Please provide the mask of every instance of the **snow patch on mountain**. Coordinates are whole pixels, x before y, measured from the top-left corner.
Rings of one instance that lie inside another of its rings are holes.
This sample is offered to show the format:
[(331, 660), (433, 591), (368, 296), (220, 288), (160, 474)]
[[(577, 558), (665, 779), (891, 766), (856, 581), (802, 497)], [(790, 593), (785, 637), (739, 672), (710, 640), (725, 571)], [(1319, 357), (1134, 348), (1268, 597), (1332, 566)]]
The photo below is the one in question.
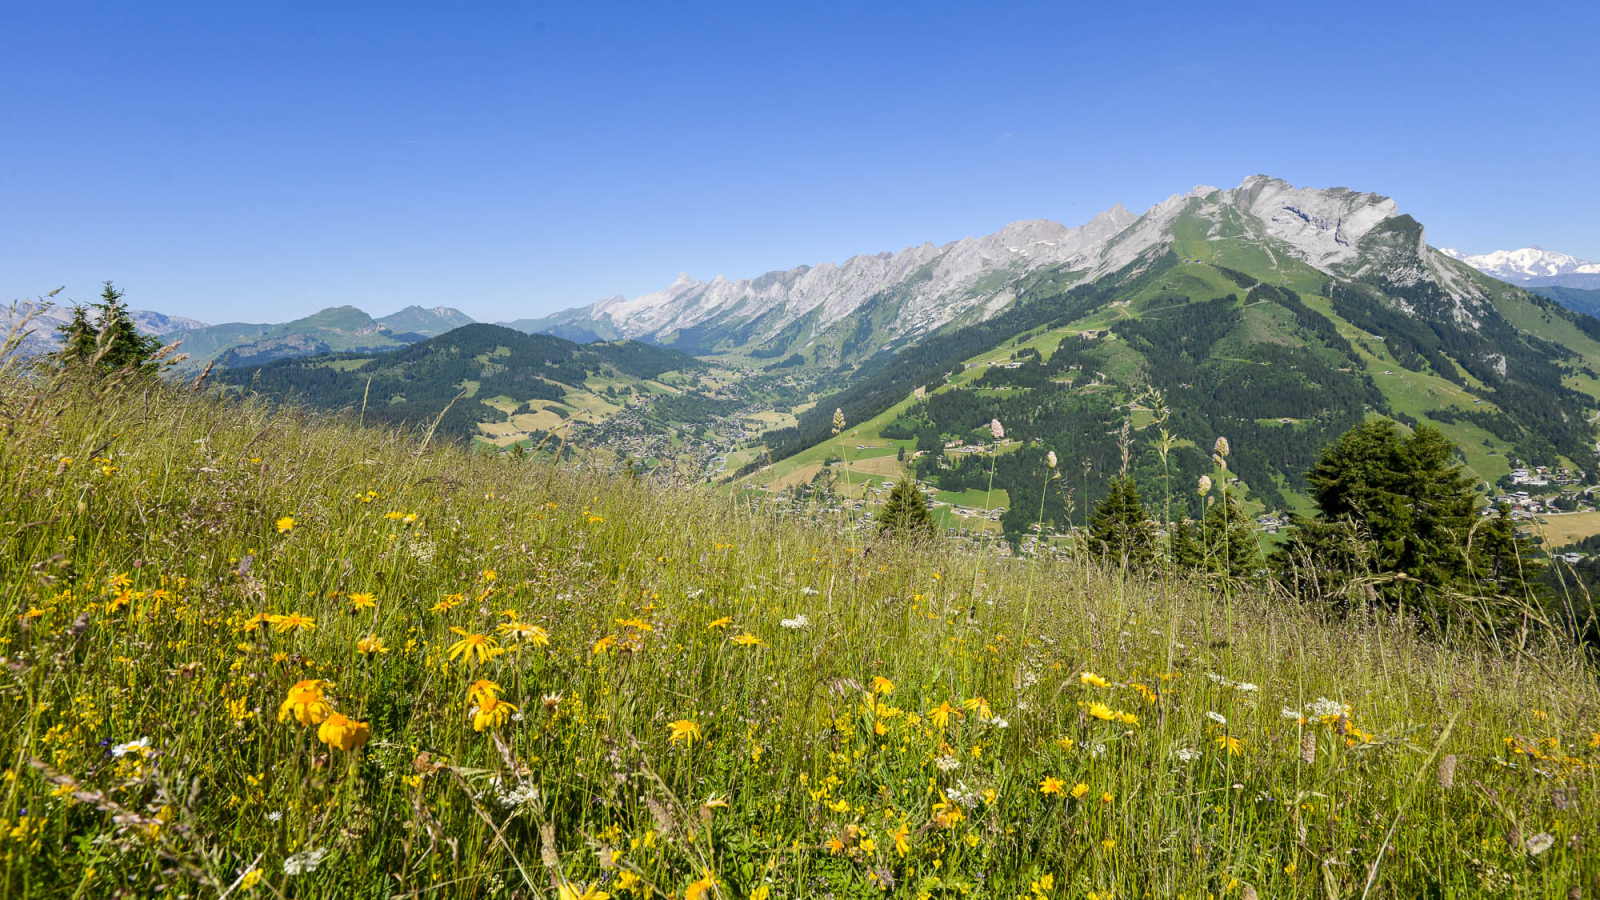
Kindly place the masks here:
[(1600, 275), (1600, 263), (1589, 262), (1566, 254), (1547, 250), (1533, 245), (1515, 250), (1500, 250), (1478, 255), (1467, 255), (1454, 248), (1445, 248), (1441, 252), (1499, 279), (1518, 284), (1526, 284), (1538, 280), (1567, 276)]

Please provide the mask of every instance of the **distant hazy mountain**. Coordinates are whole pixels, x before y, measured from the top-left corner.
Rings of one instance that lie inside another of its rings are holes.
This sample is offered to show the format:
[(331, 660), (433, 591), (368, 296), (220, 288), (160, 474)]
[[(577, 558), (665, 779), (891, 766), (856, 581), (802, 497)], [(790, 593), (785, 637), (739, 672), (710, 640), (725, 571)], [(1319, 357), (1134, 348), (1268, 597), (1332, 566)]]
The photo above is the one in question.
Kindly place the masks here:
[(433, 337), (474, 322), (472, 318), (458, 310), (443, 306), (428, 308), (412, 305), (393, 314), (376, 319), (377, 323), (398, 334), (417, 334)]
[[(71, 305), (65, 305), (22, 301), (11, 307), (0, 307), (0, 342), (17, 327), (27, 332), (22, 342), (23, 353), (27, 355), (50, 352), (60, 345), (56, 329), (71, 319)], [(147, 310), (129, 310), (135, 326), (143, 333), (164, 337), (174, 336), (208, 326), (198, 320)]]
[(1479, 255), (1468, 256), (1453, 248), (1445, 248), (1442, 252), (1492, 276), (1511, 283), (1527, 286), (1558, 286), (1588, 289), (1600, 289), (1600, 263), (1589, 262), (1562, 253), (1546, 250), (1537, 246), (1531, 246), (1515, 250), (1501, 250)]

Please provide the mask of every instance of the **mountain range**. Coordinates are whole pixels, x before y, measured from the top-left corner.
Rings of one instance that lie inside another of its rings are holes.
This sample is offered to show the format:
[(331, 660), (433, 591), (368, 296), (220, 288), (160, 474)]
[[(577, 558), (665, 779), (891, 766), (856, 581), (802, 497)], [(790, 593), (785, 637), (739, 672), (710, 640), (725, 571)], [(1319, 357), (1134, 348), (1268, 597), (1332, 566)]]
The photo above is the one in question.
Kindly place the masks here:
[(1530, 246), (1521, 249), (1468, 256), (1453, 248), (1445, 248), (1442, 252), (1496, 278), (1523, 286), (1555, 286), (1593, 290), (1600, 289), (1600, 263), (1593, 263), (1536, 246)]

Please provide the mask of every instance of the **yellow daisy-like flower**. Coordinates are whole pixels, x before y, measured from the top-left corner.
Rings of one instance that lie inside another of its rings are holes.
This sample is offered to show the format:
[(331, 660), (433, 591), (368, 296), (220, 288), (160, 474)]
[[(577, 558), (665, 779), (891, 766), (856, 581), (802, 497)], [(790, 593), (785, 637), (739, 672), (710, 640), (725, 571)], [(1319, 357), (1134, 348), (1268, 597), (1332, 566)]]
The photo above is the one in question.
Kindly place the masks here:
[(526, 622), (512, 621), (499, 625), (496, 629), (498, 633), (535, 646), (548, 646), (550, 641), (549, 634), (541, 627)]
[(1070, 790), (1070, 795), (1073, 799), (1080, 800), (1089, 794), (1090, 790), (1089, 785), (1079, 782)]
[(1114, 721), (1117, 717), (1113, 710), (1108, 706), (1101, 703), (1096, 702), (1088, 704), (1087, 711), (1089, 715), (1095, 718), (1106, 721)]
[(591, 886), (586, 886), (580, 883), (574, 883), (563, 880), (557, 887), (557, 900), (610, 900), (611, 894), (601, 890), (597, 885)]
[(693, 720), (681, 719), (670, 723), (669, 745), (682, 741), (688, 746), (691, 746), (696, 739), (703, 740), (703, 732), (700, 724)]
[(273, 626), (274, 631), (280, 634), (300, 630), (314, 630), (316, 626), (314, 618), (302, 615), (297, 611), (290, 614), (269, 616), (268, 620)]
[(1066, 782), (1062, 779), (1050, 776), (1042, 781), (1039, 788), (1039, 793), (1047, 795), (1060, 795), (1064, 793)]
[(333, 713), (332, 708), (323, 695), (327, 682), (319, 679), (301, 680), (289, 689), (283, 702), (280, 706), (277, 717), (280, 723), (287, 722), (291, 717), (304, 726), (316, 725), (321, 723)]
[(952, 715), (960, 718), (962, 714), (946, 700), (937, 707), (930, 711), (929, 716), (935, 726), (942, 729), (946, 727)]
[(458, 593), (449, 595), (430, 607), (430, 612), (438, 614), (446, 613), (460, 605), (465, 599), (463, 594)]
[(462, 628), (453, 626), (449, 630), (462, 638), (450, 646), (447, 651), (449, 659), (453, 661), (459, 658), (468, 664), (485, 662), (496, 654), (498, 647), (495, 639), (487, 635), (476, 633), (469, 633)]
[(870, 685), (872, 693), (884, 696), (891, 694), (895, 689), (894, 683), (888, 679), (881, 676), (875, 676), (872, 680)]
[(706, 872), (698, 879), (690, 884), (685, 891), (685, 900), (703, 900), (710, 895), (717, 884), (717, 881), (712, 873)]
[(765, 642), (759, 637), (753, 634), (747, 633), (738, 635), (731, 639), (733, 642), (742, 646), (764, 646)]
[(295, 521), (292, 516), (283, 516), (276, 521), (275, 526), (278, 533), (283, 534), (292, 530), (295, 524)]
[(476, 703), (481, 703), (486, 698), (498, 698), (502, 689), (500, 685), (493, 681), (486, 679), (476, 679), (469, 687), (469, 699)]
[(896, 853), (904, 858), (910, 851), (909, 836), (909, 829), (906, 823), (902, 822), (898, 829), (892, 835), (892, 840)]
[(1215, 743), (1220, 747), (1224, 749), (1231, 755), (1241, 755), (1244, 746), (1240, 740), (1229, 735), (1222, 735), (1216, 738)]
[(516, 706), (492, 696), (479, 697), (477, 706), (473, 713), (472, 724), (475, 732), (479, 732), (504, 725), (517, 710)]
[(246, 620), (239, 630), (248, 633), (252, 633), (259, 630), (265, 625), (269, 624), (273, 621), (274, 615), (267, 612), (262, 612), (253, 616)]
[(1080, 676), (1080, 684), (1102, 688), (1109, 687), (1111, 683), (1106, 679), (1090, 671), (1084, 671)]
[(381, 639), (374, 634), (369, 634), (368, 636), (358, 641), (357, 646), (358, 651), (367, 655), (380, 654), (389, 652), (389, 648), (385, 645)]
[(352, 608), (359, 610), (370, 609), (376, 605), (377, 599), (375, 595), (363, 592), (350, 594), (347, 599)]
[(371, 731), (368, 723), (361, 722), (338, 713), (332, 713), (321, 725), (318, 731), (318, 738), (329, 747), (349, 752), (363, 745), (370, 739)]
[(708, 630), (713, 629), (724, 630), (731, 626), (733, 619), (729, 616), (725, 616), (712, 621), (707, 626)]

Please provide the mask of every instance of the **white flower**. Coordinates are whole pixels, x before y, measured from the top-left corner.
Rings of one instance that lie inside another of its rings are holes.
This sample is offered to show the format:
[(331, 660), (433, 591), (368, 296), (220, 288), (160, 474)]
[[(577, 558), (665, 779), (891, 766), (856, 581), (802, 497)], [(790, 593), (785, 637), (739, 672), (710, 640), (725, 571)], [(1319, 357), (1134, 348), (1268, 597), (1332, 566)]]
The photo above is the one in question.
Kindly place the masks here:
[(803, 587), (800, 592), (804, 595), (813, 596), (819, 594), (819, 590), (809, 587)]
[(1228, 457), (1230, 450), (1230, 446), (1226, 437), (1219, 436), (1214, 445), (1214, 453), (1222, 457)]
[(1174, 756), (1183, 762), (1190, 762), (1202, 757), (1202, 751), (1195, 749), (1183, 748), (1174, 752)]
[(1218, 683), (1226, 685), (1231, 685), (1231, 682), (1224, 676), (1211, 672), (1207, 672), (1206, 677), (1214, 683)]
[(1106, 745), (1103, 743), (1097, 743), (1090, 746), (1088, 749), (1089, 754), (1093, 757), (1098, 757), (1103, 755), (1106, 750)]
[(945, 755), (938, 757), (934, 762), (941, 772), (949, 772), (959, 768), (961, 764), (959, 760), (952, 756)]
[(1547, 832), (1541, 832), (1528, 838), (1525, 844), (1527, 850), (1530, 855), (1538, 855), (1550, 849), (1555, 844), (1555, 838)]
[(1320, 697), (1314, 702), (1307, 705), (1306, 710), (1310, 717), (1319, 718), (1342, 715), (1346, 712), (1347, 708), (1343, 703)]
[(989, 724), (996, 728), (1003, 729), (1009, 727), (1009, 723), (1006, 719), (997, 716), (990, 720)]
[(802, 614), (793, 618), (780, 620), (780, 625), (787, 629), (803, 629), (809, 626), (809, 620), (806, 615)]
[(1300, 711), (1287, 707), (1283, 707), (1280, 713), (1280, 717), (1284, 719), (1298, 721), (1301, 717)]
[(112, 749), (112, 755), (119, 758), (131, 753), (137, 752), (141, 756), (148, 755), (151, 741), (147, 736), (139, 739), (125, 743), (116, 745)]
[(1056, 469), (1058, 462), (1057, 456), (1053, 450), (1048, 452), (1047, 451), (1046, 460), (1047, 466), (1051, 469)]
[(1232, 687), (1242, 692), (1256, 692), (1259, 690), (1257, 684), (1251, 683), (1240, 682), (1238, 683), (1233, 683)]
[(1206, 714), (1207, 718), (1217, 723), (1225, 726), (1228, 723), (1226, 717), (1214, 711), (1207, 711)]
[(274, 810), (276, 811), (269, 811), (266, 817), (269, 822), (276, 823), (282, 820), (283, 812)]
[(283, 863), (283, 872), (290, 876), (312, 873), (318, 868), (328, 853), (328, 849), (315, 849), (301, 852), (290, 856)]
[(498, 803), (507, 808), (513, 808), (528, 803), (536, 802), (539, 798), (540, 793), (537, 787), (529, 785), (516, 785), (507, 790), (504, 782), (499, 777), (491, 778), (490, 786)]
[(1209, 494), (1212, 487), (1212, 479), (1207, 475), (1201, 475), (1198, 481), (1198, 492), (1203, 496)]

